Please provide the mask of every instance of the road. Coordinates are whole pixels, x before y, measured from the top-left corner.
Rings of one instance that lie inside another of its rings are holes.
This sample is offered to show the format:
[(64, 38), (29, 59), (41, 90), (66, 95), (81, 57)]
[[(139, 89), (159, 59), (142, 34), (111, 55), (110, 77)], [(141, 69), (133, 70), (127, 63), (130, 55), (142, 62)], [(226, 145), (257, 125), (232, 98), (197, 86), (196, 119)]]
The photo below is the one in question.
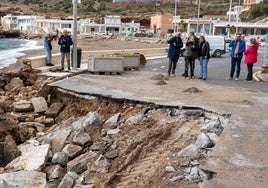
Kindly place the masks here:
[[(209, 61), (208, 68), (208, 79), (205, 81), (211, 84), (220, 85), (230, 87), (238, 87), (245, 88), (246, 90), (255, 92), (258, 91), (264, 92), (268, 92), (267, 82), (257, 82), (249, 83), (245, 81), (247, 73), (247, 68), (245, 63), (241, 62), (241, 72), (239, 81), (232, 80), (232, 81), (224, 79), (229, 76), (230, 66), (230, 57), (228, 53), (219, 58), (212, 57)], [(164, 74), (166, 74), (168, 63), (168, 58), (162, 57), (163, 58), (153, 59), (149, 60), (145, 67), (140, 70), (142, 71), (149, 71), (158, 72)], [(261, 69), (261, 66), (268, 63), (268, 59), (264, 53), (265, 47), (261, 46), (259, 49), (258, 61), (253, 68), (255, 72)], [(177, 67), (176, 76), (181, 76), (184, 71), (184, 59), (180, 57)], [(195, 75), (198, 79), (200, 69), (199, 62), (200, 61), (196, 61)]]

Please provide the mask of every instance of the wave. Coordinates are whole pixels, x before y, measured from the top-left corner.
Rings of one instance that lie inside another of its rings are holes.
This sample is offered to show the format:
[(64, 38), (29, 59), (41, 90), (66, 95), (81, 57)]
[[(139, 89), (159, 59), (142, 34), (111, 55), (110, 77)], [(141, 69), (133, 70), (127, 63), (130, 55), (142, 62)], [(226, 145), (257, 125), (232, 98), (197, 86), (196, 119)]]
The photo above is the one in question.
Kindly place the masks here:
[(16, 63), (18, 58), (22, 57), (26, 55), (27, 54), (23, 53), (24, 51), (33, 50), (37, 50), (43, 48), (43, 46), (37, 41), (26, 40), (18, 39), (1, 39), (0, 42), (0, 69), (2, 69), (9, 66), (10, 65)]

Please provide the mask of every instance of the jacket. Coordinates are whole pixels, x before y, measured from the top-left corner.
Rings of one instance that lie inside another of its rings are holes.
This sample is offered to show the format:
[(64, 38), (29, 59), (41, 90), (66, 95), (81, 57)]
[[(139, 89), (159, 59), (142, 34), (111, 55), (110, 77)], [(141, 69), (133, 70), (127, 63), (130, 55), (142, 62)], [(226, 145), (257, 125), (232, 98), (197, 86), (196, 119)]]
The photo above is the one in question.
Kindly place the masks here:
[[(245, 52), (246, 47), (245, 42), (242, 40), (241, 39), (239, 45), (238, 58), (241, 59), (242, 59), (243, 55), (244, 50)], [(230, 52), (230, 56), (233, 57), (234, 57), (235, 53), (234, 55), (235, 51), (236, 45), (238, 41), (234, 40), (229, 44), (230, 49), (231, 48), (232, 48)]]
[(181, 38), (177, 38), (176, 36), (171, 38), (167, 41), (170, 45), (169, 44), (168, 54), (168, 58), (175, 59), (179, 59), (180, 53), (180, 49), (183, 47), (183, 43)]
[(210, 46), (208, 42), (206, 41), (202, 42), (202, 43), (200, 42), (198, 46), (199, 47), (198, 54), (199, 57), (203, 57), (203, 59), (206, 55), (208, 60), (210, 57)]
[(70, 46), (74, 44), (73, 43), (72, 38), (68, 35), (66, 36), (62, 35), (59, 40), (58, 43), (60, 46), (61, 44), (60, 51), (61, 52), (65, 53), (66, 52), (70, 52)]
[(248, 46), (248, 48), (244, 51), (245, 57), (245, 61), (243, 61), (247, 64), (255, 63), (257, 62), (258, 48), (257, 44), (255, 44)]

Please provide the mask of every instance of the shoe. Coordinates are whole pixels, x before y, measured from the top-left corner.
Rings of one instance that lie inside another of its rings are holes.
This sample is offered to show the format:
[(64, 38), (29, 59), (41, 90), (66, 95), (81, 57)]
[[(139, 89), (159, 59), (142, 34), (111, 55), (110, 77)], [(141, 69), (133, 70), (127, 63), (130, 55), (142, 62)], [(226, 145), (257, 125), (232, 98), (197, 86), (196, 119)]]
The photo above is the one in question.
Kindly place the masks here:
[(191, 79), (191, 77), (185, 77), (185, 79)]
[(246, 79), (247, 82), (253, 82), (253, 80)]
[(204, 79), (201, 77), (197, 78), (200, 79)]
[(240, 79), (237, 77), (234, 79), (237, 81)]
[(191, 79), (195, 79), (195, 77), (193, 76), (191, 76)]
[(203, 80), (206, 80), (206, 78), (203, 78)]
[(227, 80), (233, 80), (233, 78), (232, 77), (228, 77), (228, 78), (225, 79)]
[(55, 65), (51, 63), (52, 64), (46, 64), (46, 66), (55, 66)]
[(169, 75), (172, 77), (176, 77), (176, 75), (174, 74)]

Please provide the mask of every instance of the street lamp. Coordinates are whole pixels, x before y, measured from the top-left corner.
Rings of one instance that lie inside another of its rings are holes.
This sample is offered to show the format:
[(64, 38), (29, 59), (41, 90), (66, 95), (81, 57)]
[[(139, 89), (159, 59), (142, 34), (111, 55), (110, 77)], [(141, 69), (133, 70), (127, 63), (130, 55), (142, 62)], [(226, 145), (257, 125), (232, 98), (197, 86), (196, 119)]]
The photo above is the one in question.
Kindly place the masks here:
[[(231, 12), (232, 4), (232, 0), (230, 0), (229, 14), (229, 23), (227, 24), (230, 24), (231, 20)], [(230, 28), (227, 33), (229, 35), (227, 35), (229, 39), (230, 37)]]
[(73, 6), (73, 26), (72, 30), (73, 38), (73, 49), (72, 54), (73, 70), (76, 71), (77, 69), (77, 4), (82, 2), (80, 1), (82, 0), (72, 0)]
[(197, 26), (197, 32), (196, 32), (198, 35), (199, 31), (199, 26), (200, 12), (200, 4), (201, 0), (198, 0), (198, 13)]

